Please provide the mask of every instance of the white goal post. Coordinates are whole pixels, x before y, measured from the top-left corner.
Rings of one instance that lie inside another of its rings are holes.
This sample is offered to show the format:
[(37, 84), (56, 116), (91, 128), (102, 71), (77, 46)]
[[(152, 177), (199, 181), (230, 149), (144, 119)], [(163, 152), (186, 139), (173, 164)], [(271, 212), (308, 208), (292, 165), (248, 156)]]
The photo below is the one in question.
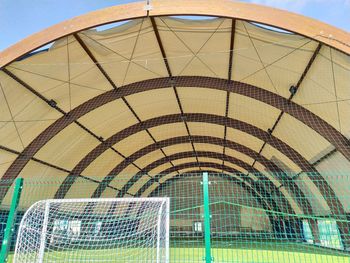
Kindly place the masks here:
[(26, 211), (20, 225), (15, 250), (14, 263), (71, 262), (146, 262), (169, 263), (169, 224), (170, 202), (168, 198), (97, 198), (95, 199), (57, 199), (43, 200), (34, 204)]

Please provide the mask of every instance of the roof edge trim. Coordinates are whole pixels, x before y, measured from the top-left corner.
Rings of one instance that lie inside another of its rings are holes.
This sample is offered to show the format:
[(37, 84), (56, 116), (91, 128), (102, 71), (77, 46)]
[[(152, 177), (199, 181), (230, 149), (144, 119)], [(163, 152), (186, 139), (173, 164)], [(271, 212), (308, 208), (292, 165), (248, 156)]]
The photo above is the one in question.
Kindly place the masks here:
[(316, 40), (349, 55), (350, 51), (350, 34), (347, 32), (317, 20), (293, 13), (273, 8), (249, 3), (235, 2), (228, 0), (178, 0), (175, 6), (173, 0), (152, 0), (151, 6), (151, 10), (145, 10), (145, 2), (139, 2), (115, 6), (88, 13), (65, 21), (43, 30), (28, 37), (1, 52), (0, 53), (0, 69), (24, 55), (62, 37), (90, 28), (124, 20), (129, 20), (149, 16), (169, 16), (186, 15), (213, 16), (231, 18), (258, 23), (279, 28), (285, 30)]

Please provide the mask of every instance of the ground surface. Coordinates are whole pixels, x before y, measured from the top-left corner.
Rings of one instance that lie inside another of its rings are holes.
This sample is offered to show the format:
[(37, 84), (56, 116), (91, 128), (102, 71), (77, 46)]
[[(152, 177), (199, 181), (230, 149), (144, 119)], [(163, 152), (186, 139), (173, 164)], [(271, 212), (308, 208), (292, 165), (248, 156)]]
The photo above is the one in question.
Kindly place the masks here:
[[(304, 244), (288, 243), (281, 244), (271, 243), (249, 243), (233, 244), (225, 243), (225, 248), (216, 248), (217, 244), (213, 243), (212, 254), (214, 262), (218, 262), (271, 263), (295, 263), (299, 262), (308, 263), (350, 263), (350, 254), (341, 253), (334, 250), (325, 249)], [(115, 258), (115, 250), (80, 250), (70, 251), (70, 255), (76, 259), (69, 258), (70, 260), (65, 259), (66, 252), (52, 252), (48, 253), (50, 259), (43, 262), (121, 262), (125, 263), (136, 262), (149, 262), (138, 249), (130, 249), (128, 252), (128, 258), (123, 260)], [(170, 251), (170, 262), (203, 262), (204, 248), (195, 246), (189, 242), (187, 245), (183, 243), (174, 244)], [(87, 258), (91, 257), (89, 261), (79, 261), (80, 254)], [(8, 262), (12, 262), (13, 255), (10, 255)]]

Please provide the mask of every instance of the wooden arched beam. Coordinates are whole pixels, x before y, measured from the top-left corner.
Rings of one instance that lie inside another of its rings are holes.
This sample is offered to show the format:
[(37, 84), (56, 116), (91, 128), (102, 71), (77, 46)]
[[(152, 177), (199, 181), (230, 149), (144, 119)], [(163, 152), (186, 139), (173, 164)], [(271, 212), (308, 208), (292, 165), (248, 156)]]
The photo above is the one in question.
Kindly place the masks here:
[[(319, 189), (324, 196), (333, 195), (333, 198), (327, 198), (326, 201), (333, 213), (339, 215), (345, 215), (340, 211), (344, 211), (343, 207), (333, 190), (328, 184), (322, 176), (318, 174), (316, 170), (297, 152), (272, 135), (246, 123), (221, 116), (205, 114), (188, 114), (178, 115), (168, 115), (152, 119), (132, 126), (112, 136), (99, 146), (95, 148), (96, 152), (95, 153), (89, 152), (87, 159), (80, 164), (84, 165), (88, 165), (84, 162), (92, 162), (91, 158), (97, 154), (99, 155), (103, 152), (100, 147), (104, 146), (113, 145), (120, 139), (130, 136), (130, 131), (135, 133), (146, 128), (155, 127), (151, 125), (168, 124), (166, 123), (182, 122), (184, 116), (188, 122), (189, 121), (212, 123), (221, 125), (225, 124), (229, 127), (241, 130), (245, 133), (249, 131), (251, 135), (255, 136), (268, 143), (283, 153), (289, 158), (294, 161), (305, 170), (309, 172), (310, 178)], [(56, 198), (62, 198), (69, 189), (70, 185), (74, 182), (75, 178), (74, 173), (72, 176), (68, 176), (66, 180), (59, 189), (56, 194)], [(116, 168), (106, 177), (96, 190), (95, 192), (101, 193), (117, 173)], [(348, 229), (344, 226), (343, 232), (347, 234)], [(123, 162), (124, 165), (130, 160), (128, 159)], [(140, 125), (139, 129), (136, 129), (136, 125)], [(126, 166), (120, 170), (121, 172)], [(161, 118), (164, 120), (160, 122)]]
[[(275, 175), (280, 176), (284, 176), (283, 181), (284, 184), (295, 197), (301, 197), (296, 201), (306, 214), (312, 214), (312, 207), (308, 200), (298, 186), (284, 173), (282, 169), (266, 158), (253, 150), (236, 142), (217, 137), (203, 136), (192, 136), (191, 138), (193, 143), (204, 143), (214, 145), (222, 146), (225, 144), (227, 148), (240, 152), (259, 162)], [(162, 148), (179, 144), (188, 143), (188, 136), (179, 136), (160, 141), (155, 144), (148, 145), (129, 156), (128, 158), (116, 166), (109, 174), (113, 177), (113, 174), (119, 174), (124, 169), (139, 158), (143, 157), (152, 152)], [(92, 198), (98, 198), (106, 188), (107, 184), (100, 184), (93, 194)], [(268, 187), (270, 191), (276, 190), (273, 184), (269, 183), (269, 179), (260, 177), (263, 183), (267, 183)], [(123, 196), (128, 190), (132, 183), (127, 182), (120, 191)], [(141, 174), (137, 174), (130, 179), (130, 181), (135, 182), (141, 178)], [(144, 174), (147, 173), (148, 167), (143, 169)]]
[[(216, 171), (212, 170), (216, 177), (217, 176), (227, 178), (235, 183), (239, 184), (245, 189), (252, 194), (261, 205), (267, 211), (271, 210), (276, 211), (281, 211), (277, 210), (271, 207), (276, 207), (276, 203), (272, 201), (274, 199), (264, 197), (259, 194), (255, 188), (248, 184), (244, 181), (241, 181), (234, 177), (227, 174), (221, 174)], [(153, 196), (157, 191), (158, 193), (166, 186), (169, 181), (178, 180), (184, 178), (187, 174), (191, 175), (196, 174), (202, 174), (204, 171), (198, 171), (198, 167), (197, 169), (192, 171), (187, 171), (184, 173), (179, 175), (175, 175), (159, 184), (158, 186), (151, 191), (148, 196)], [(318, 243), (319, 241), (319, 233), (318, 228), (317, 221), (312, 219), (308, 219), (315, 242)], [(269, 219), (271, 223), (277, 219), (278, 215), (271, 213), (273, 214), (267, 212)], [(211, 171), (210, 169), (206, 168), (206, 171)], [(340, 223), (338, 226), (342, 225)]]
[[(11, 165), (4, 175), (1, 180), (10, 181), (14, 179), (28, 162), (46, 143), (63, 129), (73, 122), (87, 113), (105, 104), (121, 97), (149, 90), (170, 87), (176, 83), (177, 86), (186, 87), (202, 87), (228, 91), (262, 101), (283, 111), (298, 119), (308, 126), (312, 128), (329, 141), (349, 160), (350, 156), (347, 139), (335, 129), (319, 117), (301, 106), (269, 91), (247, 84), (234, 81), (229, 82), (224, 79), (191, 76), (185, 77), (174, 77), (170, 82), (170, 78), (162, 78), (147, 80), (135, 83), (119, 88), (117, 92), (113, 90), (95, 97), (77, 107), (67, 114), (56, 121), (31, 142), (22, 153)], [(319, 188), (322, 194), (331, 194), (334, 198), (327, 199), (330, 207), (338, 214), (345, 214), (343, 207), (339, 200), (331, 188), (319, 174), (315, 173), (313, 177), (317, 176), (314, 181)], [(308, 162), (299, 155), (303, 164), (301, 167), (304, 171), (314, 170)], [(9, 186), (1, 191), (0, 199), (2, 200), (8, 190)]]
[[(239, 180), (231, 175), (224, 173), (219, 173), (208, 168), (205, 170), (210, 173), (211, 171), (210, 177), (214, 176), (215, 177), (219, 177), (224, 179), (235, 184), (237, 184), (249, 193), (256, 201), (266, 212), (271, 224), (272, 224), (278, 216), (270, 211), (275, 212), (280, 212), (277, 207), (275, 207), (276, 204), (268, 200), (259, 194), (256, 190), (246, 183)], [(157, 195), (155, 194), (160, 192), (172, 182), (177, 181), (183, 179), (187, 177), (187, 175), (194, 176), (194, 174), (199, 174), (196, 176), (201, 176), (201, 172), (197, 170), (192, 171), (183, 173), (184, 174), (178, 174), (166, 180), (160, 184), (154, 189), (150, 192), (148, 196), (152, 197)]]
[[(113, 135), (97, 146), (80, 161), (74, 168), (71, 173), (62, 184), (55, 196), (57, 198), (63, 198), (77, 176), (83, 172), (95, 159), (111, 146), (136, 133), (150, 128), (160, 126), (166, 124), (183, 122), (185, 117), (187, 122), (210, 123), (225, 126), (239, 130), (256, 137), (263, 141), (264, 141), (284, 154), (298, 165), (301, 169), (305, 171), (317, 173), (317, 171), (296, 151), (279, 139), (269, 133), (264, 131), (259, 128), (245, 122), (217, 115), (198, 113), (187, 113), (185, 114), (172, 114), (154, 118), (135, 124)], [(137, 156), (131, 158), (127, 158), (119, 165), (114, 169), (105, 177), (100, 185), (104, 187), (119, 173), (126, 167), (121, 166), (127, 164)]]
[[(276, 211), (280, 212), (279, 208), (274, 208), (274, 205), (270, 203), (253, 188), (252, 188), (250, 184), (245, 181), (242, 181), (237, 178), (231, 174), (225, 173), (220, 173), (212, 169), (207, 167), (204, 171), (209, 172), (210, 176), (219, 177), (219, 178), (223, 178), (231, 182), (238, 184), (244, 188), (246, 190), (251, 193), (254, 193), (254, 195), (259, 203), (264, 203), (263, 208), (269, 211)], [(177, 174), (172, 177), (165, 180), (161, 183), (148, 194), (148, 196), (156, 196), (158, 195), (154, 194), (156, 191), (159, 192), (170, 182), (180, 180), (185, 178), (190, 177), (196, 176), (201, 177), (203, 173), (203, 171), (199, 171), (197, 167), (197, 170), (189, 171), (187, 171), (184, 173)]]
[[(132, 177), (122, 188), (118, 193), (117, 197), (123, 197), (133, 185), (135, 183), (153, 169), (170, 161), (197, 156), (198, 157), (206, 157), (224, 160), (231, 163), (239, 166), (253, 174), (258, 178), (264, 187), (264, 191), (275, 191), (280, 199), (284, 203), (289, 203), (277, 187), (265, 176), (252, 166), (239, 159), (216, 152), (208, 152), (200, 151), (195, 153), (192, 151), (187, 152), (180, 152), (157, 160), (143, 168), (142, 171)], [(302, 208), (303, 212), (312, 215), (312, 210), (311, 205), (297, 185), (292, 181), (287, 180), (288, 176), (277, 166), (271, 161), (260, 155), (256, 152), (244, 146), (228, 140), (228, 148), (235, 150), (244, 154), (253, 159), (257, 159), (261, 163), (270, 171), (281, 176), (283, 174), (286, 178), (286, 183), (285, 187), (296, 197), (300, 197), (297, 201), (298, 205)], [(162, 141), (155, 145), (150, 145), (142, 149), (130, 156), (130, 161), (134, 160), (133, 156), (146, 156), (150, 151), (154, 151), (160, 148), (186, 142), (186, 136), (182, 137), (177, 137)], [(226, 141), (226, 140), (219, 138), (203, 136), (193, 136), (193, 142), (196, 143), (200, 142), (201, 143), (214, 144), (222, 146)], [(98, 189), (93, 196), (94, 198), (99, 197), (102, 193), (103, 189)], [(251, 184), (254, 183), (249, 177), (245, 176), (242, 178)], [(155, 177), (150, 180), (154, 181)]]
[[(75, 171), (79, 171), (78, 167), (82, 172), (89, 164), (107, 149), (109, 145), (113, 145), (125, 138), (144, 129), (170, 123), (182, 122), (184, 117), (185, 117), (188, 122), (198, 122), (211, 123), (221, 125), (227, 124), (226, 125), (231, 128), (237, 129), (250, 134), (266, 142), (284, 154), (298, 165), (305, 171), (313, 174), (310, 178), (320, 190), (324, 196), (333, 196), (333, 198), (327, 198), (326, 200), (331, 210), (333, 210), (335, 214), (339, 214), (343, 207), (333, 190), (328, 184), (322, 176), (318, 174), (316, 170), (297, 152), (289, 146), (274, 136), (254, 126), (244, 122), (221, 116), (208, 114), (194, 113), (181, 115), (179, 114), (167, 115), (145, 121), (131, 126), (113, 135), (102, 144), (99, 145), (93, 150), (76, 166), (78, 168)], [(57, 198), (63, 198), (79, 173), (73, 173), (66, 178), (66, 179), (58, 190), (55, 196)], [(118, 173), (115, 168), (108, 176), (106, 176), (98, 188), (105, 188), (113, 179)], [(126, 164), (129, 160), (125, 160), (121, 163)]]
[[(284, 208), (285, 207), (293, 211), (292, 206), (288, 205), (288, 201), (282, 196), (276, 188), (276, 186), (256, 169), (243, 161), (236, 158), (229, 156), (221, 154), (223, 153), (209, 152), (199, 151), (195, 153), (193, 151), (178, 153), (171, 155), (166, 158), (163, 158), (152, 163), (145, 168), (144, 172), (150, 171), (150, 170), (163, 164), (169, 161), (179, 160), (180, 159), (193, 157), (197, 155), (199, 157), (208, 157), (220, 160), (224, 160), (229, 163), (234, 164), (247, 170), (258, 178), (264, 181), (262, 184), (263, 186), (263, 191), (261, 188), (260, 191), (267, 192), (266, 185), (268, 189), (274, 189), (278, 192), (279, 196), (284, 204)], [(139, 179), (140, 179), (142, 175), (141, 173), (134, 176), (125, 186), (118, 193), (117, 197), (123, 197), (127, 192), (131, 185)], [(254, 181), (242, 173), (238, 171), (237, 175), (247, 182), (254, 185)], [(149, 180), (146, 184), (150, 185), (157, 181), (164, 174), (159, 174)], [(135, 178), (135, 181), (132, 180)]]
[[(288, 202), (271, 181), (256, 169), (247, 163), (241, 160), (221, 153), (200, 151), (196, 152), (196, 153), (192, 151), (188, 152), (182, 152), (174, 154), (158, 160), (152, 163), (147, 166), (139, 173), (132, 177), (129, 182), (125, 184), (123, 188), (118, 192), (118, 197), (122, 197), (128, 192), (132, 185), (142, 178), (146, 174), (153, 169), (166, 163), (170, 161), (187, 158), (194, 157), (207, 157), (225, 161), (236, 165), (248, 171), (253, 174), (259, 179), (261, 184), (263, 185), (263, 189), (259, 190), (265, 192), (276, 191), (280, 199), (284, 203), (283, 206), (286, 207), (291, 208), (291, 206), (286, 205)], [(262, 161), (269, 168), (275, 173), (283, 173), (283, 171), (273, 164), (266, 159)], [(149, 180), (144, 186), (147, 189), (153, 182), (157, 182), (159, 178), (164, 175), (159, 174)], [(254, 181), (249, 177), (241, 173), (240, 174), (241, 178), (251, 184), (254, 184)], [(312, 213), (311, 206), (308, 202), (309, 207), (301, 206), (305, 213)], [(258, 152), (254, 155), (258, 157)], [(254, 158), (254, 156), (248, 155), (252, 158)], [(239, 152), (241, 150), (236, 148)], [(298, 187), (297, 189), (302, 193)], [(295, 184), (292, 186), (297, 187)]]
[[(35, 139), (30, 143), (18, 158), (11, 165), (1, 180), (13, 180), (38, 150), (63, 129), (73, 122), (87, 113), (107, 103), (125, 96), (149, 90), (157, 89), (167, 87), (171, 87), (176, 82), (177, 86), (190, 87), (194, 86), (224, 90), (253, 98), (262, 101), (278, 108), (288, 113), (289, 112), (295, 117), (305, 122), (310, 126), (321, 127), (318, 132), (333, 139), (342, 135), (337, 131), (318, 117), (312, 113), (293, 102), (289, 102), (284, 98), (278, 95), (251, 85), (234, 81), (229, 82), (225, 79), (221, 79), (204, 77), (174, 77), (171, 84), (168, 78), (161, 78), (143, 81), (124, 86), (119, 88), (118, 92), (114, 91), (110, 91), (93, 98), (74, 109), (66, 115), (56, 121), (44, 131)], [(305, 171), (316, 171), (307, 161), (297, 154), (296, 157), (290, 156), (289, 158), (295, 162)], [(90, 154), (80, 162), (77, 167), (83, 167), (85, 163), (94, 160)], [(2, 189), (0, 198), (3, 199), (8, 189)], [(107, 140), (101, 145), (99, 145), (99, 149), (108, 144)], [(78, 174), (74, 168), (72, 174)], [(272, 136), (263, 136), (267, 139)], [(326, 189), (325, 192), (330, 193)], [(342, 147), (346, 147), (344, 144)], [(322, 184), (318, 184), (322, 187)], [(287, 152), (290, 153), (289, 149)]]
[(0, 53), (0, 68), (36, 49), (65, 36), (87, 29), (115, 22), (135, 19), (150, 16), (172, 16), (176, 15), (207, 16), (222, 17), (254, 22), (271, 26), (299, 34), (318, 41), (350, 55), (350, 47), (345, 43), (350, 43), (350, 36), (347, 32), (322, 22), (297, 14), (264, 6), (241, 2), (217, 0), (218, 1), (202, 0), (178, 0), (175, 6), (172, 0), (153, 0), (149, 8), (145, 8), (145, 2), (141, 2), (131, 3), (124, 5), (115, 6), (85, 14), (62, 22), (30, 36)]
[[(340, 152), (350, 161), (350, 149), (348, 141), (342, 134), (322, 119), (301, 106), (278, 95), (269, 91), (244, 83), (217, 78), (194, 76), (181, 76), (170, 78), (160, 78), (145, 80), (120, 87), (117, 91), (113, 90), (106, 92), (91, 99), (85, 102), (57, 120), (34, 139), (22, 152), (15, 160), (7, 170), (1, 179), (3, 181), (10, 182), (14, 180), (29, 161), (43, 146), (63, 129), (84, 115), (106, 104), (107, 103), (126, 96), (150, 90), (172, 87), (176, 83), (177, 87), (200, 87), (227, 91), (252, 98), (277, 108), (294, 117), (317, 132), (331, 143)], [(0, 200), (2, 200), (9, 188), (4, 187), (0, 192)], [(302, 169), (306, 171), (310, 171), (310, 164), (307, 164), (307, 168), (303, 165)]]
[[(209, 162), (199, 162), (201, 168), (204, 168), (204, 170), (207, 168), (217, 169), (219, 170), (223, 170), (228, 174), (233, 174), (239, 177), (242, 177), (242, 173), (239, 171), (231, 167), (224, 164), (222, 164), (211, 162), (207, 161)], [(165, 176), (174, 172), (177, 171), (190, 168), (198, 169), (198, 165), (195, 164), (198, 162), (188, 162), (173, 166), (165, 169), (159, 173), (163, 176)], [(149, 184), (150, 185), (145, 185), (139, 189), (135, 195), (136, 196), (141, 196), (144, 191), (151, 185)], [(157, 181), (153, 180), (152, 184)], [(246, 180), (245, 183), (249, 183)], [(278, 208), (276, 209), (280, 211)]]
[[(244, 154), (253, 159), (255, 159), (264, 166), (277, 177), (286, 177), (282, 179), (288, 182), (288, 175), (280, 168), (271, 161), (248, 147), (232, 141), (228, 141), (228, 148)], [(161, 141), (155, 144), (149, 145), (137, 151), (129, 157), (127, 165), (138, 156), (144, 156), (162, 147), (166, 147), (176, 145), (176, 144), (187, 143), (186, 136), (182, 136), (178, 137), (175, 137)], [(143, 175), (146, 174), (153, 169), (171, 160), (170, 156), (168, 157), (157, 160), (143, 168), (142, 171), (129, 180), (135, 182)], [(195, 143), (206, 143), (204, 144), (223, 146), (225, 139), (207, 136), (193, 136), (192, 141)], [(236, 164), (246, 170), (252, 173), (256, 173), (259, 179), (263, 181), (269, 181), (269, 179), (265, 178), (254, 168), (250, 165), (238, 159), (237, 160)], [(223, 160), (229, 161), (230, 157), (221, 153), (209, 152), (207, 156), (205, 152), (200, 153), (197, 157), (219, 157)], [(174, 154), (172, 158), (184, 158), (187, 156), (189, 157), (194, 154), (192, 150), (191, 152), (179, 153)], [(130, 185), (129, 183), (121, 189), (120, 194), (123, 195), (128, 191)], [(113, 171), (119, 171), (125, 167), (125, 163)]]
[[(246, 155), (260, 163), (264, 166), (270, 171), (274, 173), (279, 179), (283, 181), (284, 185), (296, 196), (301, 198), (297, 201), (303, 209), (304, 213), (312, 214), (312, 209), (310, 204), (306, 198), (302, 198), (305, 197), (303, 193), (299, 188), (283, 171), (283, 170), (276, 165), (270, 160), (261, 155), (257, 152), (245, 146), (235, 142), (221, 138), (216, 137), (204, 136), (192, 136), (192, 141), (195, 143), (203, 143), (212, 144), (220, 146), (226, 145), (227, 148), (240, 152)], [(121, 173), (123, 169), (124, 169), (139, 158), (145, 156), (150, 153), (158, 149), (178, 144), (188, 143), (188, 136), (179, 136), (160, 141), (155, 144), (149, 145), (139, 150), (131, 155), (125, 160), (119, 164), (108, 174), (112, 175)], [(92, 197), (99, 197), (104, 190), (107, 184), (101, 184), (95, 191)], [(129, 184), (128, 182), (121, 190), (122, 194), (123, 193), (127, 192)], [(136, 174), (131, 180), (136, 181), (140, 178)], [(145, 172), (145, 169), (142, 170)], [(305, 200), (304, 202), (301, 200)]]
[[(227, 155), (225, 155), (222, 153), (207, 151), (197, 151), (197, 156), (200, 157), (204, 157), (211, 158), (220, 159), (224, 160), (233, 164), (233, 163), (247, 171), (254, 174), (259, 174), (259, 171), (253, 167), (249, 164), (237, 158)], [(146, 174), (156, 168), (157, 168), (170, 161), (182, 159), (187, 158), (195, 157), (196, 155), (193, 151), (190, 151), (186, 152), (179, 152), (168, 156), (157, 160), (151, 163), (142, 169), (142, 172), (136, 173), (136, 177)]]
[[(213, 168), (217, 169), (222, 170), (230, 174), (233, 174), (240, 175), (241, 173), (235, 169), (226, 165), (210, 162), (199, 162), (200, 167), (207, 168)], [(193, 168), (198, 167), (198, 166), (197, 162), (186, 162), (188, 163), (183, 163), (166, 169), (160, 172), (161, 175), (166, 175), (175, 172), (175, 171), (189, 168)], [(151, 184), (146, 184), (134, 195), (138, 196), (142, 195), (142, 194)], [(267, 199), (273, 200), (271, 197)], [(268, 195), (270, 194), (266, 192), (267, 196)], [(154, 183), (156, 181), (153, 181), (152, 184)]]
[[(272, 182), (255, 168), (241, 160), (230, 156), (224, 155), (222, 153), (212, 152), (198, 151), (196, 152), (191, 151), (187, 152), (183, 152), (174, 154), (161, 159), (154, 162), (150, 164), (144, 169), (144, 173), (135, 175), (118, 193), (117, 197), (123, 197), (127, 192), (130, 187), (136, 182), (146, 173), (154, 168), (166, 163), (170, 160), (171, 161), (198, 156), (199, 157), (209, 157), (214, 159), (223, 160), (229, 163), (239, 166), (253, 174), (260, 179), (264, 181), (257, 183), (250, 178), (244, 174), (234, 169), (236, 171), (235, 174), (251, 185), (259, 194), (264, 196), (268, 195), (270, 199), (272, 197), (268, 194), (271, 190), (275, 190), (278, 197), (282, 204), (284, 209), (279, 209), (279, 211), (290, 213), (295, 213), (292, 207), (288, 201)], [(157, 182), (162, 176), (167, 174), (159, 174), (152, 178), (143, 185), (141, 187), (136, 195), (141, 195), (143, 191), (155, 182)], [(274, 199), (269, 201), (274, 202)], [(276, 203), (274, 207), (277, 207)]]
[[(160, 182), (156, 188), (155, 188), (144, 197), (155, 197), (160, 196), (155, 193), (155, 192), (159, 192), (169, 183), (183, 179), (186, 179), (194, 177), (202, 177), (203, 173), (204, 172), (208, 172), (210, 178), (210, 176), (214, 176), (219, 178), (223, 178), (238, 184), (240, 185), (244, 185), (244, 187), (251, 187), (244, 181), (242, 181), (237, 178), (236, 175), (232, 176), (232, 174), (230, 174), (223, 172), (219, 172), (217, 171), (213, 168), (206, 168), (205, 171), (200, 171), (197, 166), (193, 170), (182, 172), (179, 173), (181, 174), (176, 174), (172, 177), (165, 180), (161, 183)], [(268, 207), (268, 210), (273, 210), (272, 206), (265, 202), (266, 207)], [(264, 198), (260, 197), (261, 201)], [(140, 197), (142, 196), (138, 196), (136, 197)], [(239, 170), (238, 173), (240, 173)]]
[[(308, 18), (282, 11), (265, 7), (243, 4), (245, 3), (222, 2), (213, 4), (211, 1), (180, 0), (179, 4), (174, 6), (172, 2), (167, 0), (159, 1), (155, 0), (152, 4), (152, 9), (147, 11), (143, 7), (144, 3), (134, 3), (129, 5), (111, 8), (91, 13), (62, 23), (36, 34), (8, 49), (0, 54), (0, 67), (3, 67), (17, 58), (43, 45), (61, 37), (89, 28), (100, 25), (117, 21), (132, 19), (149, 15), (153, 16), (166, 15), (206, 15), (235, 18), (274, 26), (312, 38), (317, 39), (324, 43), (349, 54), (349, 46), (345, 44), (349, 42), (349, 34), (330, 26)], [(20, 171), (29, 160), (27, 155), (27, 151), (18, 158), (23, 160), (24, 165), (18, 169)], [(16, 177), (19, 173), (14, 173), (14, 177), (9, 176), (10, 180)], [(6, 194), (7, 190), (4, 190), (1, 195)], [(343, 153), (347, 159), (348, 155)], [(332, 37), (326, 38), (331, 35), (332, 33)], [(344, 142), (340, 141), (341, 145)]]
[[(221, 153), (206, 151), (197, 151), (196, 153), (192, 151), (186, 152), (179, 152), (157, 160), (151, 163), (144, 168), (132, 178), (129, 181), (118, 193), (118, 196), (121, 197), (128, 192), (133, 183), (135, 183), (140, 179), (146, 174), (152, 170), (170, 161), (172, 161), (187, 158), (195, 157), (197, 152), (197, 157), (205, 157), (225, 160), (226, 161), (232, 164), (234, 164), (246, 170), (251, 173), (255, 174), (259, 177), (260, 172), (255, 168), (245, 162), (241, 160), (228, 155), (224, 155)], [(247, 180), (250, 184), (252, 179), (248, 177), (244, 180)]]
[[(249, 4), (228, 2), (213, 3), (209, 1), (181, 0), (179, 4), (174, 6), (172, 2), (167, 0), (159, 1), (152, 1), (152, 9), (147, 11), (143, 8), (144, 3), (135, 3), (124, 6), (115, 7), (95, 12), (64, 22), (34, 35), (10, 48), (0, 54), (0, 67), (3, 67), (23, 55), (58, 38), (92, 27), (113, 22), (143, 17), (149, 15), (153, 16), (168, 15), (209, 15), (213, 16), (234, 18), (247, 21), (251, 21), (274, 26), (312, 38), (349, 54), (349, 46), (345, 44), (349, 42), (349, 34), (330, 26), (314, 20), (279, 10)], [(23, 169), (24, 165), (29, 161), (27, 153), (30, 155), (31, 151), (27, 151), (18, 158), (24, 160), (19, 166), (19, 172)], [(19, 174), (14, 173), (13, 176), (9, 176), (10, 181)], [(1, 195), (6, 194), (7, 190), (4, 190)], [(348, 159), (348, 154), (344, 154)], [(331, 34), (333, 36), (328, 38)]]
[[(234, 164), (246, 170), (251, 173), (255, 174), (259, 177), (260, 173), (257, 169), (253, 167), (249, 164), (237, 158), (228, 155), (224, 155), (221, 153), (209, 151), (197, 151), (197, 155), (199, 157), (205, 157), (209, 158), (222, 159), (232, 164)], [(151, 163), (141, 170), (143, 171), (135, 175), (138, 176), (143, 176), (143, 175), (160, 166), (163, 165), (171, 160), (171, 161), (176, 160), (195, 157), (196, 155), (193, 151), (188, 151), (186, 152), (179, 152), (157, 160)], [(251, 178), (247, 180), (250, 182)], [(134, 181), (135, 182), (138, 180)]]

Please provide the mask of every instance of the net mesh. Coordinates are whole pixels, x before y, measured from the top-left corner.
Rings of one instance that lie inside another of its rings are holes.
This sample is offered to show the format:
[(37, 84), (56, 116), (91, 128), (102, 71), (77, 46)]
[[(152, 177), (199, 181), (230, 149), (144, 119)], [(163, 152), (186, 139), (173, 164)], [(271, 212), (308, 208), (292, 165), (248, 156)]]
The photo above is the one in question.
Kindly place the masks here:
[(210, 171), (215, 178), (209, 188), (212, 213), (213, 259), (232, 262), (347, 262), (350, 245), (349, 223), (350, 203), (350, 184), (349, 111), (350, 56), (310, 38), (243, 20), (217, 17), (176, 17), (162, 16), (140, 18), (83, 31), (61, 38), (45, 49), (13, 62), (0, 71), (0, 163), (1, 183), (0, 194), (3, 229), (11, 199), (14, 179), (19, 176), (25, 180), (18, 218), (35, 202), (43, 199), (166, 196), (172, 199), (172, 233), (171, 259), (177, 261), (201, 261), (204, 255), (202, 210), (203, 194), (197, 172)]
[[(347, 214), (330, 214), (324, 209), (318, 209), (324, 205), (316, 192), (307, 192), (302, 196), (275, 193), (278, 189), (266, 191), (269, 181), (260, 180), (260, 188), (245, 182), (241, 178), (244, 174), (224, 174), (216, 172), (209, 172), (209, 203), (211, 219), (211, 252), (215, 262), (286, 262), (349, 262), (350, 258), (346, 243), (350, 236), (343, 230), (350, 222)], [(110, 262), (125, 262), (133, 259), (134, 255), (125, 260), (117, 256), (126, 256), (127, 252), (145, 248), (143, 242), (133, 242), (137, 248), (118, 245), (126, 250), (118, 253), (118, 246), (112, 242), (108, 243), (113, 235), (124, 233), (114, 228), (120, 218), (117, 214), (118, 208), (126, 218), (133, 217), (142, 211), (139, 205), (134, 205), (134, 210), (127, 207), (128, 201), (122, 206), (116, 206), (113, 213), (109, 204), (91, 205), (90, 198), (78, 207), (57, 205), (56, 218), (66, 218), (55, 227), (62, 230), (56, 243), (51, 243), (46, 239), (47, 245), (46, 256), (53, 262), (62, 262), (62, 258), (68, 256), (75, 259), (96, 260), (110, 260)], [(204, 236), (204, 204), (202, 178), (202, 172), (189, 172), (182, 175), (157, 175), (158, 180), (134, 194), (126, 193), (121, 200), (133, 197), (168, 197), (170, 201), (170, 233), (169, 258), (170, 262), (202, 262), (205, 255)], [(36, 201), (44, 197), (45, 189), (57, 188), (61, 182), (47, 181), (32, 181), (28, 179), (24, 183), (15, 225), (10, 255), (8, 262), (12, 262), (15, 242), (24, 240), (18, 233), (19, 225), (25, 211)], [(79, 189), (74, 198), (88, 198), (97, 185), (92, 188), (89, 181), (81, 180), (76, 183)], [(115, 219), (112, 229), (95, 227), (96, 218)], [(76, 237), (67, 235), (71, 232), (69, 224), (76, 226), (79, 239), (86, 240), (83, 242), (74, 241)], [(117, 195), (118, 191), (107, 188), (102, 196), (113, 197)], [(131, 230), (131, 234), (138, 234), (129, 220), (124, 229)], [(301, 208), (307, 203), (311, 203), (314, 212), (310, 213)], [(3, 206), (2, 229), (5, 227), (7, 206)], [(348, 180), (348, 177), (337, 174), (332, 180)], [(43, 221), (45, 208), (43, 203), (38, 217)], [(297, 177), (294, 182), (298, 185), (306, 181)], [(63, 241), (68, 239), (72, 241), (69, 245), (62, 246)], [(74, 217), (69, 212), (73, 211), (78, 212), (79, 217)], [(81, 216), (86, 217), (92, 225), (86, 224)], [(131, 177), (119, 175), (123, 181)], [(129, 181), (128, 187), (132, 188), (135, 184)], [(145, 226), (150, 226), (150, 220), (146, 220)], [(350, 196), (348, 189), (344, 196)], [(30, 244), (35, 240), (39, 241), (39, 234)], [(144, 211), (144, 217), (148, 218), (148, 214)], [(125, 215), (129, 208), (130, 216)], [(67, 212), (62, 214), (63, 206)], [(53, 220), (49, 225), (54, 226)], [(147, 239), (143, 235), (141, 240)], [(70, 245), (72, 249), (66, 250)], [(49, 228), (52, 234), (53, 228)], [(86, 226), (95, 225), (91, 228)]]
[[(212, 173), (209, 177), (210, 216), (211, 220), (210, 228), (211, 234), (211, 252), (214, 262), (323, 262), (346, 262), (350, 261), (350, 255), (344, 248), (341, 240), (349, 236), (341, 234), (338, 227), (342, 223), (350, 224), (346, 218), (339, 219), (335, 216), (328, 216), (288, 213), (285, 206), (280, 205), (281, 197), (274, 197), (270, 199), (261, 198), (254, 190), (241, 183), (233, 183), (231, 178), (222, 174)], [(203, 198), (198, 195), (203, 195), (202, 184), (202, 176), (198, 174), (188, 174), (171, 180), (152, 191), (151, 196), (171, 196), (171, 252), (170, 259), (174, 262), (203, 262), (205, 253), (204, 242), (204, 207)], [(272, 208), (273, 201), (278, 202), (279, 206)], [(194, 191), (199, 194), (196, 196), (190, 195)]]
[(25, 262), (115, 262), (136, 262), (167, 262), (169, 236), (168, 221), (167, 216), (169, 215), (167, 198), (147, 198), (125, 199), (81, 199), (51, 200), (39, 201), (29, 208), (23, 217), (19, 230), (14, 257), (14, 262), (20, 263)]

